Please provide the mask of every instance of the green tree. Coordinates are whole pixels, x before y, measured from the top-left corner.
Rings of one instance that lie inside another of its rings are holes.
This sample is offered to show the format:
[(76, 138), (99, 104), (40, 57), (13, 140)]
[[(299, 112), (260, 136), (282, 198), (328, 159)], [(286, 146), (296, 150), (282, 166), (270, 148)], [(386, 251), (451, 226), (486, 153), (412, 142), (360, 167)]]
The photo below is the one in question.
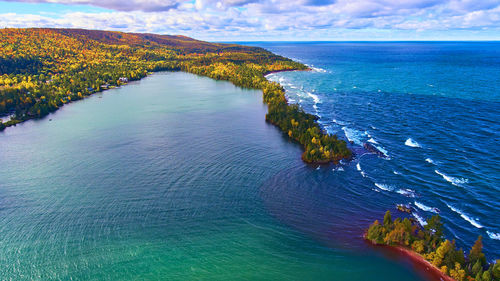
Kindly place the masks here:
[(391, 213), (388, 209), (384, 215), (383, 226), (387, 228), (387, 227), (391, 227), (393, 223)]
[(471, 249), (469, 253), (469, 261), (471, 265), (475, 265), (476, 262), (480, 262), (481, 267), (482, 266), (486, 264), (486, 258), (483, 252), (482, 251), (483, 246), (482, 241), (482, 237), (480, 234)]

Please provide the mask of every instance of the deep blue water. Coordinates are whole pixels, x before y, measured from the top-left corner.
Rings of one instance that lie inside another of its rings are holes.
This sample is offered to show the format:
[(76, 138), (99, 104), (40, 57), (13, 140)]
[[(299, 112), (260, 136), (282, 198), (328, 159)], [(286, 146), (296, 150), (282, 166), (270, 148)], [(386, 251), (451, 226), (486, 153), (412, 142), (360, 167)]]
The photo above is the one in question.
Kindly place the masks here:
[[(314, 70), (270, 74), (267, 78), (279, 82), (285, 87), (290, 102), (299, 103), (306, 111), (320, 116), (320, 123), (328, 132), (337, 134), (352, 142), (352, 148), (358, 152), (358, 157), (339, 171), (324, 167), (318, 171), (289, 171), (277, 176), (271, 182), (274, 188), (297, 187), (290, 204), (298, 198), (304, 201), (310, 195), (300, 187), (333, 188), (338, 185), (349, 186), (352, 192), (328, 192), (321, 200), (325, 206), (318, 214), (311, 214), (311, 220), (318, 216), (339, 217), (328, 221), (337, 221), (340, 230), (351, 218), (347, 214), (364, 210), (372, 217), (385, 209), (394, 210), (397, 203), (408, 204), (413, 208), (413, 216), (421, 221), (439, 211), (445, 223), (447, 237), (456, 239), (459, 245), (469, 249), (478, 235), (482, 235), (488, 257), (500, 257), (500, 123), (500, 42), (338, 42), (332, 43), (320, 42), (302, 43), (275, 43), (250, 43), (309, 65)], [(370, 154), (363, 155), (362, 145), (369, 141), (387, 155), (386, 159)], [(301, 222), (292, 222), (301, 227)]]

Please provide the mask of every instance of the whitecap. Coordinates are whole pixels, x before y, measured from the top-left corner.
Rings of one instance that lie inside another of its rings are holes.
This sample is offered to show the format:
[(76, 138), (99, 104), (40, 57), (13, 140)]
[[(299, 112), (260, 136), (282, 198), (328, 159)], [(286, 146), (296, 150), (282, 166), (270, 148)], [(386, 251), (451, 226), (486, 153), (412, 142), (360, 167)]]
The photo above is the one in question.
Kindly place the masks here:
[(341, 121), (339, 121), (335, 119), (332, 120), (332, 121), (337, 124), (343, 126), (345, 125), (345, 123)]
[(350, 129), (350, 128), (344, 126), (342, 129), (343, 130), (346, 137), (349, 141), (361, 146), (363, 145), (363, 143), (361, 139), (365, 137), (365, 133), (363, 132), (358, 131), (354, 129)]
[(492, 239), (496, 240), (500, 240), (500, 233), (495, 233), (488, 231), (487, 232), (488, 236)]
[(337, 167), (331, 170), (334, 172), (337, 171), (344, 171), (344, 168), (340, 166), (338, 167)]
[(360, 172), (363, 177), (366, 177), (366, 173), (363, 171)]
[(380, 189), (387, 191), (391, 191), (395, 189), (392, 186), (385, 184), (374, 183), (376, 184), (374, 185)]
[(427, 223), (422, 217), (421, 217), (417, 214), (416, 213), (412, 213), (412, 214), (422, 227), (428, 224)]
[(369, 126), (374, 130), (378, 129), (374, 126), (372, 125), (371, 125)]
[(431, 164), (436, 165), (436, 163), (430, 158), (426, 158), (425, 160), (426, 162)]
[(361, 171), (360, 163), (357, 163), (356, 166), (357, 170), (360, 171)]
[(390, 158), (388, 154), (388, 151), (382, 147), (380, 146), (375, 146), (379, 151), (383, 153), (386, 158), (384, 159), (390, 160)]
[(437, 213), (439, 212), (437, 208), (431, 207), (429, 207), (419, 202), (415, 201), (414, 202), (415, 206), (424, 211), (430, 212)]
[(405, 141), (405, 145), (408, 146), (412, 147), (421, 148), (421, 145), (411, 138), (409, 138)]
[(440, 172), (441, 171), (435, 170), (435, 173), (442, 176), (445, 180), (456, 186), (460, 186), (463, 184), (468, 183), (468, 179), (464, 178), (458, 178), (452, 177)]
[(324, 69), (317, 67), (312, 66), (314, 65), (308, 65), (308, 67), (310, 67), (313, 71), (318, 72), (325, 73), (328, 72)]
[(367, 141), (373, 143), (374, 144), (378, 144), (378, 143), (375, 139), (371, 138)]
[(397, 193), (410, 198), (414, 198), (416, 197), (415, 192), (414, 190), (408, 189), (399, 189), (396, 191)]
[(393, 170), (393, 174), (398, 175), (403, 175), (401, 173), (395, 170)]
[(319, 103), (321, 102), (318, 96), (314, 94), (310, 93), (312, 92), (307, 92), (307, 95), (311, 97), (315, 103)]
[(453, 211), (459, 214), (463, 219), (467, 221), (472, 225), (477, 228), (483, 228), (483, 226), (477, 221), (475, 219), (468, 216), (460, 210), (448, 204), (446, 205)]

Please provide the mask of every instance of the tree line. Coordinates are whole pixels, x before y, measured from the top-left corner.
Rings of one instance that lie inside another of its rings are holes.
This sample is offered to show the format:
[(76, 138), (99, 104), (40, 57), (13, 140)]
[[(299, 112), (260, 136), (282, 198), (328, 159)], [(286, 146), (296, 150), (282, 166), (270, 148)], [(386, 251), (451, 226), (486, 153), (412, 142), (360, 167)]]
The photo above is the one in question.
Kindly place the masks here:
[(393, 221), (390, 211), (386, 211), (382, 224), (377, 220), (369, 227), (366, 234), (366, 238), (375, 244), (382, 245), (399, 246), (407, 248), (419, 254), (446, 275), (458, 281), (500, 281), (500, 259), (493, 263), (488, 263), (483, 252), (482, 235), (478, 238), (467, 254), (462, 248), (458, 249), (454, 240), (444, 239), (443, 224), (439, 215), (436, 215), (427, 219), (426, 224), (422, 229), (417, 223), (405, 218), (397, 218)]
[(337, 162), (342, 159), (351, 157), (351, 153), (344, 141), (321, 130), (316, 121), (316, 116), (306, 113), (298, 106), (287, 104), (284, 90), (279, 84), (266, 80), (264, 75), (273, 71), (296, 70), (306, 70), (306, 66), (260, 48), (226, 44), (214, 44), (180, 36), (124, 33), (119, 32), (64, 29), (0, 29), (0, 116), (10, 115), (10, 120), (4, 123), (0, 121), (0, 130), (26, 120), (43, 117), (69, 102), (78, 100), (97, 92), (122, 85), (128, 81), (138, 80), (155, 71), (184, 71), (220, 80), (227, 80), (238, 86), (262, 90), (264, 102), (268, 105), (267, 121), (281, 128), (286, 135), (304, 146), (303, 161), (315, 163)]

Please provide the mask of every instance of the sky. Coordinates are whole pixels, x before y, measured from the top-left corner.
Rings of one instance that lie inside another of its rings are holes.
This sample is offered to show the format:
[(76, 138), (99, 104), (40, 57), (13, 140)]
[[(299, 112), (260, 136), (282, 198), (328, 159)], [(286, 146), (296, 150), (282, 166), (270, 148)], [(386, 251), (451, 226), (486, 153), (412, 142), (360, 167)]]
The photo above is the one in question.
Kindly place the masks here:
[(46, 27), (100, 29), (128, 32), (145, 32), (163, 34), (180, 34), (207, 41), (312, 41), (431, 40), (500, 40), (500, 0), (192, 0), (188, 1), (172, 0), (0, 0), (0, 28), (9, 27)]

